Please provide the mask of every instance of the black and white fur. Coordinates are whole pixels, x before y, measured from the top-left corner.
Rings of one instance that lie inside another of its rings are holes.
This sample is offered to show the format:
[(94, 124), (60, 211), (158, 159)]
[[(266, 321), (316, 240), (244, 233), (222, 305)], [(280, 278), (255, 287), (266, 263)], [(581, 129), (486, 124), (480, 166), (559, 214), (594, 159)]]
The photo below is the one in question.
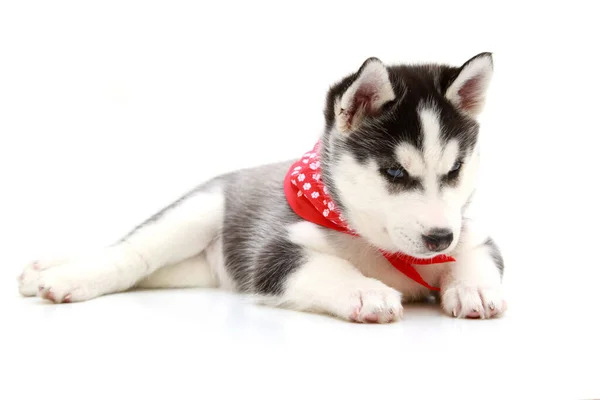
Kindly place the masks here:
[[(37, 295), (55, 302), (82, 301), (132, 288), (218, 287), (248, 294), (265, 303), (300, 310), (325, 313), (357, 322), (392, 322), (402, 315), (402, 300), (422, 299), (430, 292), (394, 269), (377, 249), (404, 253), (425, 259), (444, 252), (455, 257), (455, 263), (416, 267), (426, 281), (441, 288), (442, 310), (457, 317), (489, 317), (501, 315), (506, 307), (501, 288), (503, 260), (492, 239), (474, 227), (474, 222), (463, 217), (474, 187), (479, 158), (477, 117), (481, 111), (493, 69), (491, 53), (482, 53), (459, 67), (440, 65), (410, 65), (386, 66), (376, 58), (367, 59), (357, 72), (331, 87), (326, 102), (321, 164), (324, 182), (347, 221), (360, 237), (339, 233), (300, 219), (288, 206), (281, 184), (292, 161), (248, 169), (213, 178), (149, 219), (117, 243), (81, 259), (39, 260), (27, 266), (19, 279), (20, 292), (27, 297)], [(428, 238), (443, 231), (448, 243), (437, 247), (429, 245)], [(403, 172), (400, 178), (388, 175), (390, 169)], [(298, 149), (299, 156), (307, 149)]]

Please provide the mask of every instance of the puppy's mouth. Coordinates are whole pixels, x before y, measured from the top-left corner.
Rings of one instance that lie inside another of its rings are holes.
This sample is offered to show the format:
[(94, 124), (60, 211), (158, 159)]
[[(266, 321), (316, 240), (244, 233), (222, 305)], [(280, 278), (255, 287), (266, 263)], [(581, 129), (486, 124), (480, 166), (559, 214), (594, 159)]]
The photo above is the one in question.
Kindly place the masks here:
[(414, 257), (422, 259), (430, 259), (443, 254), (444, 254), (448, 253), (444, 251), (440, 252), (436, 252), (429, 251), (420, 253), (414, 255)]
[(397, 252), (417, 259), (431, 259), (436, 257), (437, 256), (444, 254), (444, 252), (421, 251), (408, 251), (399, 249)]

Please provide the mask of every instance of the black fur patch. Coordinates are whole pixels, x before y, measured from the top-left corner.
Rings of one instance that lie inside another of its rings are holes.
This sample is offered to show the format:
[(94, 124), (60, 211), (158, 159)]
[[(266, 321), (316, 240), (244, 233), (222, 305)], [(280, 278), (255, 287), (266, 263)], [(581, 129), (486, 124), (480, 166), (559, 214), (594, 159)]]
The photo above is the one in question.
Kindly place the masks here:
[(274, 295), (280, 294), (284, 287), (286, 278), (304, 261), (301, 248), (288, 240), (288, 226), (302, 220), (290, 208), (285, 197), (283, 187), (283, 180), (291, 161), (238, 172), (226, 180), (226, 208), (222, 236), (225, 267), (239, 291)]
[(304, 261), (305, 263), (305, 257), (301, 247), (283, 238), (275, 238), (263, 247), (257, 257), (255, 273), (253, 279), (254, 289), (258, 294), (279, 295), (283, 293), (284, 289), (284, 284), (289, 275), (299, 268)]

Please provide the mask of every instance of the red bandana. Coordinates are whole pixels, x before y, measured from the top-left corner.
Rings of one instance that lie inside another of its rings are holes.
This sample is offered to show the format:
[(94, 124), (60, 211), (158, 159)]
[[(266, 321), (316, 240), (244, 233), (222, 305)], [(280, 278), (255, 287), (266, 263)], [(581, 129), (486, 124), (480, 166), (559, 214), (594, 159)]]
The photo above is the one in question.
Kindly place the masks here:
[[(345, 233), (358, 236), (348, 225), (336, 207), (321, 179), (321, 173), (319, 157), (319, 141), (312, 150), (304, 154), (302, 158), (291, 166), (285, 178), (284, 185), (284, 190), (288, 203), (295, 213), (304, 219), (319, 225)], [(456, 261), (452, 257), (445, 255), (439, 255), (430, 259), (419, 259), (400, 253), (390, 254), (380, 249), (386, 259), (398, 270), (411, 279), (431, 290), (439, 290), (439, 288), (430, 286), (420, 275), (412, 265), (426, 265)]]

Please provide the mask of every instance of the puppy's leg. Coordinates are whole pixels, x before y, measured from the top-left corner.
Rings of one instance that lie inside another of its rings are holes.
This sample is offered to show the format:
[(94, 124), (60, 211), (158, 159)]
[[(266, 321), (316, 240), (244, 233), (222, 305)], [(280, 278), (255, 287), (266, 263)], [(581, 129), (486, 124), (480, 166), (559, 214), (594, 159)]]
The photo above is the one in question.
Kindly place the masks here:
[[(161, 268), (144, 278), (134, 285), (134, 287), (147, 289), (158, 288), (169, 288), (218, 287), (218, 280), (215, 275), (207, 260), (204, 251), (200, 255), (192, 257), (174, 265), (168, 265)], [(65, 259), (52, 259), (43, 261), (36, 261), (27, 266), (19, 278), (19, 290), (24, 297), (36, 296), (41, 280), (41, 274), (43, 270), (64, 265), (73, 261)]]
[[(39, 261), (29, 266), (22, 276), (20, 288), (24, 295), (31, 294), (31, 282), (37, 280), (39, 296), (55, 302), (83, 301), (106, 294), (126, 290), (132, 287), (141, 280), (164, 266), (173, 265), (201, 253), (217, 234), (221, 226), (224, 208), (224, 198), (220, 188), (209, 191), (201, 191), (193, 193), (163, 211), (141, 226), (137, 228), (122, 240), (114, 245), (100, 251), (95, 255), (62, 263)], [(39, 272), (37, 279), (26, 279), (35, 272)]]
[(365, 277), (350, 262), (332, 255), (309, 251), (305, 262), (287, 278), (284, 291), (279, 303), (283, 306), (299, 310), (328, 313), (346, 320), (361, 322), (375, 322), (384, 323), (393, 321), (402, 316), (401, 294), (397, 291), (374, 279)]
[(441, 301), (443, 310), (448, 314), (456, 317), (483, 318), (499, 317), (505, 311), (507, 306), (502, 291), (503, 260), (498, 248), (490, 238), (475, 228), (474, 224), (470, 223), (464, 226), (461, 240), (456, 250), (455, 257), (456, 261), (441, 279)]
[(188, 259), (176, 264), (163, 267), (143, 279), (134, 286), (138, 288), (179, 288), (202, 287), (218, 287), (218, 281), (206, 258), (206, 254), (203, 252), (199, 255)]

